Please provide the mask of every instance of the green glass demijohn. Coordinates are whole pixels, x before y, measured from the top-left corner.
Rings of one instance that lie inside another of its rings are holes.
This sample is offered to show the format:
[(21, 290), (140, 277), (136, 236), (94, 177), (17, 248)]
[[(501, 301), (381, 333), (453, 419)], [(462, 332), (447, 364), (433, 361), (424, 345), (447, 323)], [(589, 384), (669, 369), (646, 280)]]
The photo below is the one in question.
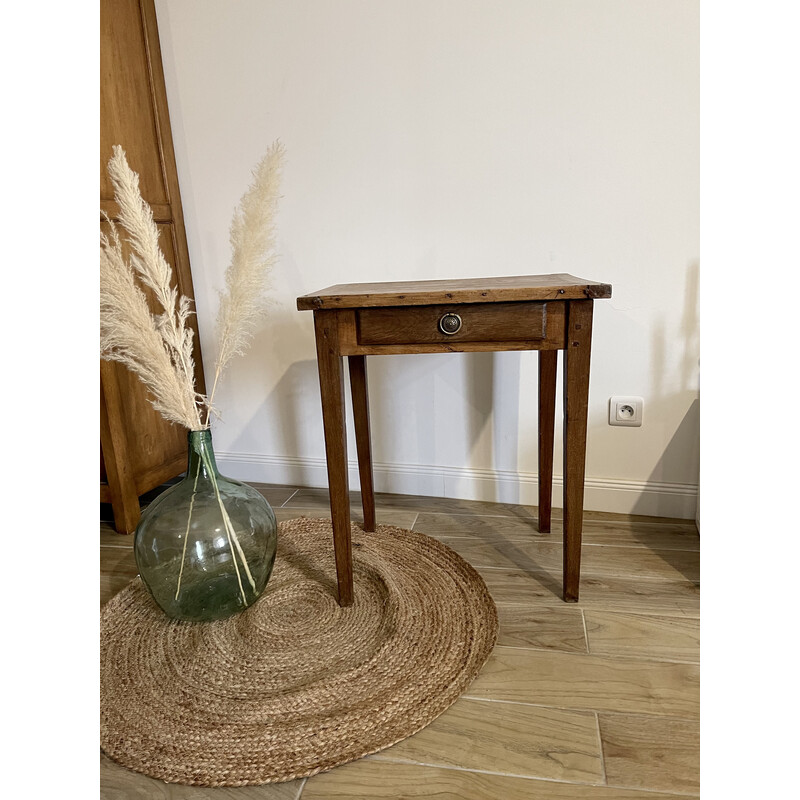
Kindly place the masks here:
[(216, 466), (210, 430), (197, 430), (188, 433), (189, 456), (187, 473), (182, 481), (159, 495), (145, 510), (135, 532), (134, 553), (141, 579), (160, 608), (171, 618), (192, 621), (209, 621), (228, 617), (252, 605), (265, 589), (273, 567), (277, 543), (275, 514), (263, 496), (247, 484), (221, 476)]

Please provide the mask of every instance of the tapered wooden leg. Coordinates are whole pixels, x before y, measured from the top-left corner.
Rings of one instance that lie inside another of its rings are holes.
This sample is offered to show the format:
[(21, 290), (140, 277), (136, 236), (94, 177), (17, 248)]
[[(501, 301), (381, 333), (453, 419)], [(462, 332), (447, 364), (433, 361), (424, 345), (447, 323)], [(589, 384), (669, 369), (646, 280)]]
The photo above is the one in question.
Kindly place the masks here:
[(557, 362), (558, 350), (539, 350), (538, 413), (538, 530), (542, 533), (550, 533), (551, 527), (553, 463)]
[(564, 546), (563, 575), (563, 599), (569, 603), (579, 600), (579, 590), (587, 424), (589, 378), (593, 301), (589, 300), (569, 301), (566, 345), (564, 353), (564, 472), (563, 526)]
[(358, 460), (364, 522), (364, 530), (368, 532), (375, 531), (376, 520), (370, 434), (370, 425), (366, 365), (366, 356), (349, 356), (348, 361), (354, 419), (354, 425)]
[(340, 606), (352, 605), (353, 600), (353, 584), (347, 455), (344, 397), (343, 360), (340, 351), (336, 311), (321, 310), (314, 312), (318, 367), (319, 373), (332, 521)]

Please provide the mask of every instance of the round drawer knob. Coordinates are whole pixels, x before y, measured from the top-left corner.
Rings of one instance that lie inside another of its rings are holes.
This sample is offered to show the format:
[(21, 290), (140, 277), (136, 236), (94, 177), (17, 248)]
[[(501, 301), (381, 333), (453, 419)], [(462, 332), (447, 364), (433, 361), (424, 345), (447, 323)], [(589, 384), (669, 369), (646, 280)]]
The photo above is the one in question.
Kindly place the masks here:
[(439, 323), (439, 328), (443, 333), (451, 335), (456, 333), (461, 329), (462, 325), (461, 317), (457, 314), (451, 313), (447, 313), (440, 318)]

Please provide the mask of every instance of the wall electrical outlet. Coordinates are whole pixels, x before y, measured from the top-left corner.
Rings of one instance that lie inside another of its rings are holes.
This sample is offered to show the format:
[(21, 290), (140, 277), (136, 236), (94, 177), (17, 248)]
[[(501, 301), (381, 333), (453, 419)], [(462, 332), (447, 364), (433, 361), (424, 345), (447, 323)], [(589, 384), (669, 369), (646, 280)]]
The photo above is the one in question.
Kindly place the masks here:
[(642, 424), (643, 410), (643, 398), (639, 397), (623, 396), (610, 397), (609, 410), (609, 425), (614, 426), (619, 426), (640, 427)]

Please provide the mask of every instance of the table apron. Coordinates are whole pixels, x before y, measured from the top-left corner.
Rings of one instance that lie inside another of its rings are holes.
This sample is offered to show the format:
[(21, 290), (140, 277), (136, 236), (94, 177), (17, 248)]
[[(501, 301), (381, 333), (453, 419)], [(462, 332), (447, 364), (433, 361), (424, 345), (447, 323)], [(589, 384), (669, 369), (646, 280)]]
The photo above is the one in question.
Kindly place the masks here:
[[(509, 325), (497, 324), (486, 329), (484, 339), (473, 335), (466, 341), (457, 335), (452, 337), (440, 333), (441, 341), (425, 341), (420, 339), (437, 337), (426, 331), (422, 337), (418, 332), (420, 307), (392, 307), (370, 310), (379, 314), (369, 318), (370, 326), (365, 337), (361, 335), (359, 311), (355, 309), (320, 310), (313, 313), (335, 316), (338, 329), (339, 355), (379, 355), (470, 352), (545, 350), (565, 349), (566, 344), (566, 314), (568, 301), (552, 301), (545, 303), (529, 303), (509, 304)], [(425, 317), (427, 326), (432, 328), (439, 312), (449, 312), (461, 315), (471, 323), (481, 313), (482, 305), (463, 304), (444, 307), (427, 307), (433, 312)], [(535, 322), (528, 339), (514, 327), (518, 319), (525, 319), (524, 313)], [(376, 334), (375, 321), (391, 323)], [(392, 342), (392, 329), (397, 328), (397, 339)], [(376, 335), (380, 335), (380, 344), (374, 341)]]

